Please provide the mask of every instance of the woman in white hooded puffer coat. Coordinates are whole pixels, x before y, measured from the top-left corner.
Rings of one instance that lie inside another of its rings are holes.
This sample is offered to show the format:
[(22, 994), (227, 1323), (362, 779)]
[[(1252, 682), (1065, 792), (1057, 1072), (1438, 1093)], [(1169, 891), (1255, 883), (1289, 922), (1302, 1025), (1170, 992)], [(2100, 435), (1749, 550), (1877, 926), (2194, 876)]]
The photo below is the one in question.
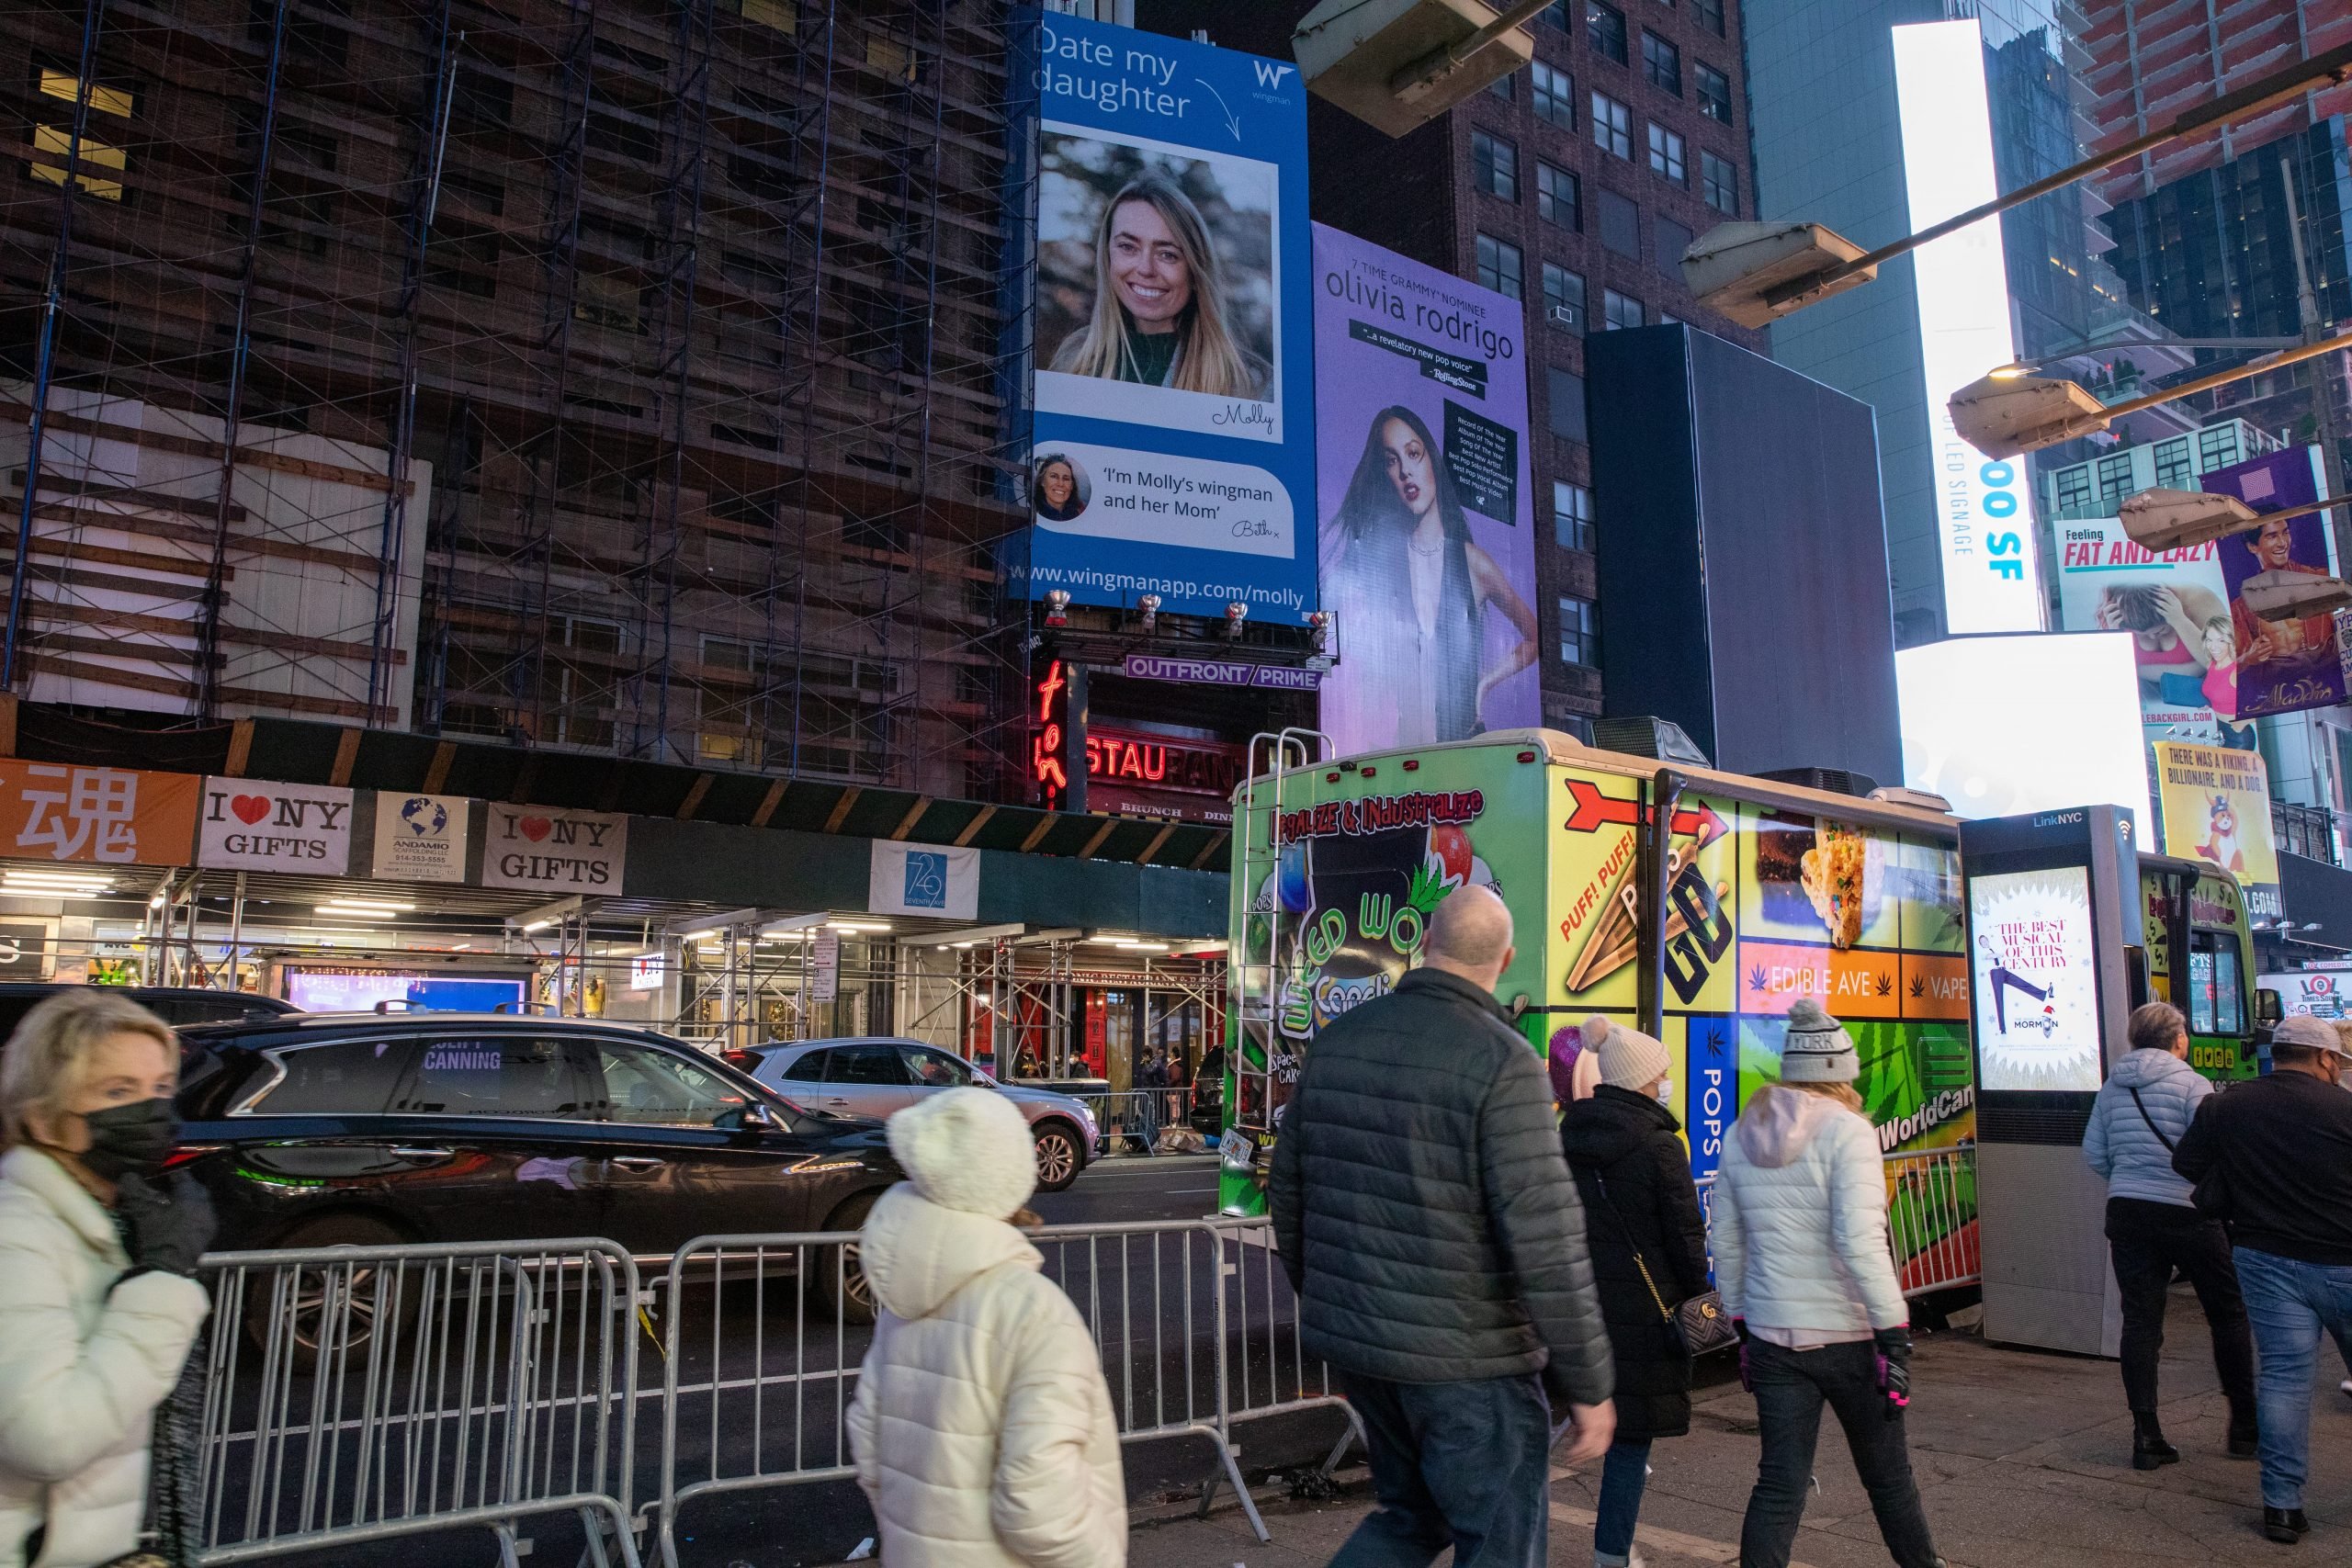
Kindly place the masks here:
[(1910, 1398), (1908, 1309), (1889, 1254), (1884, 1179), (1877, 1138), (1854, 1089), (1860, 1061), (1849, 1033), (1810, 998), (1799, 998), (1789, 1011), (1780, 1082), (1753, 1094), (1724, 1140), (1714, 1185), (1712, 1228), (1717, 1290), (1739, 1336), (1740, 1379), (1758, 1401), (1760, 1449), (1758, 1475), (1742, 1523), (1741, 1568), (1786, 1568), (1802, 1517), (1825, 1403), (1843, 1429), (1889, 1552), (1900, 1568), (1942, 1568), (1909, 1463), (1904, 1417)]
[(862, 1230), (860, 1261), (882, 1310), (848, 1417), (856, 1476), (879, 1521), (881, 1562), (888, 1568), (1120, 1568), (1126, 1561), (1125, 1495), (1117, 1430), (1095, 1347), (1074, 1305), (1040, 1270), (1044, 1259), (1011, 1223), (1035, 1188), (1035, 1153), (1026, 1122), (1001, 1094), (974, 1087), (934, 1095), (888, 1119), (889, 1145), (909, 1177), (878, 1201)]

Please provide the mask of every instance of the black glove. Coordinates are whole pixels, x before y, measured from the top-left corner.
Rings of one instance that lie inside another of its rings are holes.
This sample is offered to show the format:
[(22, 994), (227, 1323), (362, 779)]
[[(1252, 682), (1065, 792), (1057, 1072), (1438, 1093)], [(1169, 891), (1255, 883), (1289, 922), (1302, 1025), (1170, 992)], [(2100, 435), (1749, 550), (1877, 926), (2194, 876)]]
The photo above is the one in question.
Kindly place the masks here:
[(217, 1222), (209, 1196), (187, 1173), (179, 1171), (166, 1178), (128, 1174), (118, 1182), (117, 1210), (126, 1234), (126, 1249), (136, 1271), (157, 1271), (192, 1277), (197, 1271), (199, 1260), (217, 1233)]
[(1886, 1402), (1884, 1418), (1889, 1421), (1897, 1420), (1910, 1402), (1909, 1363), (1913, 1347), (1906, 1325), (1877, 1330), (1873, 1336), (1878, 1385)]

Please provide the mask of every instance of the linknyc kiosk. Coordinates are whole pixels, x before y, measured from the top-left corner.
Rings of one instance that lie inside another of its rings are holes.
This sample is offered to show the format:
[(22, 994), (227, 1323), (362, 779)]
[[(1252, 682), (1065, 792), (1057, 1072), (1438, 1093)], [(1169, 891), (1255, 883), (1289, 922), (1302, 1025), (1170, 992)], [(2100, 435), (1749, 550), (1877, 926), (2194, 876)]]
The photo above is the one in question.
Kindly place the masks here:
[(2145, 988), (2142, 904), (2132, 814), (2120, 807), (2098, 806), (1963, 823), (1960, 834), (1971, 971), (1972, 1040), (1977, 1084), (1977, 1172), (1985, 1337), (1991, 1340), (2111, 1357), (2119, 1352), (2120, 1308), (2103, 1236), (2104, 1186), (2082, 1158), (2081, 1142), (2109, 1064), (2129, 1049), (2125, 1021)]

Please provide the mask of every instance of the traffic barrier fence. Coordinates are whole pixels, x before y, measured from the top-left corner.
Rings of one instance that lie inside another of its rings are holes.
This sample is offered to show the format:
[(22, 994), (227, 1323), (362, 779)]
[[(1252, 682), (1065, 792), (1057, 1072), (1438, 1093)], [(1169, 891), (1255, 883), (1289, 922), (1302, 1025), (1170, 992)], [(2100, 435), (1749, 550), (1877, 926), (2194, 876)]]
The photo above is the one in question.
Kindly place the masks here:
[[(1890, 1253), (1905, 1294), (1909, 1297), (1981, 1282), (1982, 1274), (1973, 1145), (1891, 1153), (1882, 1156), (1887, 1190)], [(1702, 1211), (1713, 1231), (1714, 1179), (1712, 1173), (1699, 1182)]]
[(206, 1567), (462, 1527), (489, 1529), (508, 1568), (523, 1554), (517, 1527), (530, 1517), (577, 1515), (594, 1568), (639, 1563), (629, 1525), (636, 1410), (635, 1262), (612, 1242), (586, 1238), (541, 1242), (264, 1251), (212, 1255), (204, 1261), (215, 1310), (199, 1343), (205, 1393), (198, 1454), (201, 1558)]
[[(875, 1313), (853, 1232), (700, 1237), (672, 1258), (658, 1293), (640, 1293), (636, 1264), (612, 1242), (594, 1240), (222, 1254), (205, 1260), (216, 1310), (201, 1347), (206, 1384), (201, 1459), (204, 1567), (472, 1524), (492, 1530), (509, 1568), (520, 1560), (519, 1524), (534, 1516), (577, 1515), (594, 1568), (638, 1568), (633, 1529), (650, 1523), (662, 1568), (675, 1568), (679, 1511), (712, 1495), (852, 1476), (847, 1416)], [(1230, 1483), (1261, 1540), (1267, 1534), (1242, 1481), (1235, 1433), (1246, 1422), (1329, 1405), (1349, 1423), (1322, 1465), (1327, 1474), (1363, 1432), (1327, 1367), (1304, 1349), (1296, 1303), (1263, 1220), (1210, 1220), (1044, 1227), (1029, 1235), (1097, 1345), (1122, 1441), (1193, 1438), (1214, 1451), (1200, 1508)], [(1907, 1294), (1978, 1280), (1973, 1149), (1886, 1156), (1891, 1248)], [(659, 1449), (647, 1522), (633, 1515), (640, 1321), (662, 1359)]]

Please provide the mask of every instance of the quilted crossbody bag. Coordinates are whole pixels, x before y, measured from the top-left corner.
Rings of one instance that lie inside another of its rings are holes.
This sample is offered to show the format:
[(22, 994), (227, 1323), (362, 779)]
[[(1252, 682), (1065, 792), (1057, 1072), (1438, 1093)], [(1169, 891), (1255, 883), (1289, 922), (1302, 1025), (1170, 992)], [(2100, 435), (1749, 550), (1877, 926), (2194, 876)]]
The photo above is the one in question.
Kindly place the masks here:
[(1597, 1171), (1594, 1180), (1631, 1250), (1638, 1270), (1669, 1335), (1690, 1359), (1732, 1347), (1736, 1341), (1736, 1334), (1718, 1292), (1709, 1289), (1669, 1307), (1657, 1286), (1638, 1242)]

